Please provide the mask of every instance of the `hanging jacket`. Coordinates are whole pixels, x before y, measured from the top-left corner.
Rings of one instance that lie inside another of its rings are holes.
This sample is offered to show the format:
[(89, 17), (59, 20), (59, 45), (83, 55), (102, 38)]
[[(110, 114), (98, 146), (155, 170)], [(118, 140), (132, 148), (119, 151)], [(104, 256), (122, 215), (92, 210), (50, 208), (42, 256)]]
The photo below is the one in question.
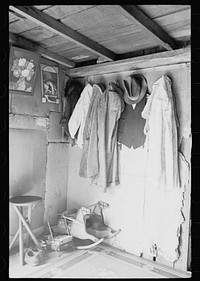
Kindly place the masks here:
[(85, 124), (85, 121), (90, 103), (92, 94), (93, 93), (93, 89), (92, 85), (88, 83), (83, 90), (77, 103), (69, 120), (68, 126), (69, 128), (69, 132), (72, 138), (75, 138), (75, 136), (78, 130), (77, 144), (81, 149), (83, 145), (83, 132)]
[(96, 83), (93, 87), (93, 92), (86, 119), (83, 137), (84, 144), (82, 157), (80, 165), (79, 175), (82, 177), (86, 177), (91, 178), (94, 183), (105, 190), (110, 186), (114, 186), (119, 184), (118, 161), (117, 132), (119, 118), (123, 109), (123, 101), (119, 94), (108, 87), (104, 92)]
[(61, 126), (65, 127), (64, 128), (65, 136), (68, 138), (70, 138), (69, 128), (68, 127), (68, 123), (76, 104), (78, 100), (83, 89), (83, 88), (82, 84), (78, 81), (74, 80), (68, 80), (65, 87), (65, 93), (63, 99), (63, 105), (61, 121), (60, 120)]

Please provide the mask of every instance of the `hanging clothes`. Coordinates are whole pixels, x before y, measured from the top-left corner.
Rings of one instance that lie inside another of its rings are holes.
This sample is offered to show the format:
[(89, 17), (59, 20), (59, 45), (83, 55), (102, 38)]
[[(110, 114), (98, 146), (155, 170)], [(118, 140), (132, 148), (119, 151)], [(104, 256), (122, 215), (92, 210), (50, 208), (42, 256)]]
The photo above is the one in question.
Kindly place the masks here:
[(68, 80), (65, 86), (65, 93), (63, 99), (63, 104), (61, 121), (60, 122), (62, 127), (64, 127), (64, 130), (65, 136), (67, 139), (71, 138), (69, 131), (68, 123), (76, 104), (78, 100), (83, 89), (83, 87), (81, 83), (79, 81), (73, 80), (69, 79), (71, 80)]
[(179, 160), (177, 130), (178, 120), (176, 114), (173, 94), (171, 88), (171, 82), (170, 78), (166, 76), (162, 76), (152, 87), (152, 92), (142, 113), (142, 117), (146, 119), (144, 131), (147, 136), (145, 143), (145, 147), (147, 152), (147, 161), (145, 191), (145, 197), (143, 219), (143, 235), (142, 239), (143, 249), (143, 253), (155, 256), (155, 251), (169, 261), (173, 262), (179, 258), (179, 249), (180, 229), (181, 225), (184, 220), (182, 212), (184, 184), (180, 182), (179, 175)]
[(82, 149), (83, 145), (83, 132), (86, 118), (90, 103), (92, 94), (93, 93), (93, 89), (92, 85), (88, 83), (83, 90), (78, 101), (77, 102), (72, 114), (69, 120), (68, 126), (69, 128), (69, 132), (72, 138), (74, 139), (77, 132), (78, 130), (78, 136), (76, 142), (78, 146)]
[(146, 136), (144, 133), (144, 128), (145, 122), (144, 118), (141, 117), (141, 112), (143, 111), (145, 104), (146, 100), (145, 96), (140, 102), (136, 104), (135, 108), (133, 109), (132, 105), (126, 104), (125, 103), (125, 108), (121, 115), (120, 120), (119, 118), (118, 137), (118, 142), (122, 144), (123, 144), (129, 148), (133, 147), (135, 149), (143, 145), (144, 145), (145, 140)]
[(178, 142), (177, 131), (178, 121), (174, 104), (174, 99), (171, 88), (171, 82), (170, 78), (166, 76), (162, 76), (157, 82), (155, 82), (152, 88), (152, 92), (149, 98), (145, 107), (142, 112), (142, 116), (146, 121), (145, 125), (144, 132), (147, 136), (145, 144), (146, 148), (148, 151), (148, 164), (147, 171), (149, 179), (158, 189), (170, 190), (171, 189), (178, 188), (180, 185), (179, 179), (178, 158)]
[(119, 93), (108, 87), (103, 93), (102, 89), (96, 83), (93, 87), (93, 92), (85, 124), (83, 135), (83, 141), (84, 141), (82, 158), (81, 160), (79, 174), (82, 177), (87, 177), (92, 179), (92, 182), (106, 190), (107, 187), (119, 184), (118, 165), (118, 157), (117, 136), (118, 120), (124, 108), (124, 103)]

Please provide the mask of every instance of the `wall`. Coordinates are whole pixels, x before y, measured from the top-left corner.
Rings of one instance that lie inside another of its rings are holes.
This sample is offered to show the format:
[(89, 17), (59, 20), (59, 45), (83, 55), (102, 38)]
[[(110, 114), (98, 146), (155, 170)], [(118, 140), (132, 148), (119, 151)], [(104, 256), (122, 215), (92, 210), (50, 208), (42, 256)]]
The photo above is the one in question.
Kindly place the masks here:
[[(142, 147), (135, 150), (124, 147), (120, 150), (120, 174), (121, 182), (119, 186), (109, 189), (106, 193), (102, 193), (99, 189), (91, 185), (89, 179), (83, 179), (78, 176), (79, 165), (81, 157), (81, 150), (77, 145), (68, 149), (68, 180), (67, 203), (67, 208), (77, 208), (82, 205), (87, 206), (96, 202), (102, 200), (110, 204), (109, 208), (104, 211), (105, 222), (112, 227), (116, 229), (120, 228), (122, 231), (118, 236), (108, 243), (137, 255), (140, 253), (142, 228), (142, 216), (144, 197), (144, 191), (145, 167), (146, 155)], [(139, 71), (147, 78), (149, 90), (151, 91), (153, 83), (157, 81), (162, 75), (168, 75), (172, 81), (172, 88), (175, 95), (180, 126), (179, 130), (180, 134), (183, 132), (186, 123), (191, 120), (191, 114), (190, 101), (191, 97), (190, 80), (190, 64), (182, 64), (151, 68)], [(185, 219), (181, 231), (181, 255), (178, 261), (173, 264), (165, 260), (161, 256), (156, 259), (160, 262), (176, 268), (186, 270), (187, 268), (187, 253), (190, 205), (190, 181), (185, 188), (183, 212)], [(103, 82), (106, 84), (110, 81), (120, 80), (134, 72), (127, 72), (87, 77), (87, 80), (93, 83)], [(190, 164), (191, 149), (191, 137), (181, 139), (180, 149), (184, 154), (187, 162)]]
[[(41, 104), (41, 88), (40, 73), (38, 73), (34, 94), (30, 97), (25, 95), (9, 94), (9, 120), (10, 124), (9, 133), (10, 197), (18, 195), (38, 195), (44, 199), (33, 211), (32, 227), (37, 236), (42, 232), (48, 219), (51, 225), (56, 224), (58, 218), (57, 214), (67, 209), (87, 206), (101, 200), (110, 204), (109, 208), (105, 210), (105, 222), (113, 228), (122, 230), (119, 235), (108, 243), (135, 254), (140, 254), (141, 229), (144, 193), (145, 163), (146, 155), (142, 147), (135, 150), (124, 147), (120, 150), (120, 185), (109, 190), (105, 193), (90, 184), (90, 180), (81, 178), (77, 175), (82, 152), (77, 145), (71, 147), (62, 141), (61, 129), (59, 125), (61, 108), (60, 104)], [(167, 75), (171, 78), (176, 99), (178, 115), (180, 123), (179, 131), (184, 132), (184, 126), (190, 119), (190, 100), (191, 96), (190, 81), (190, 64), (179, 64), (178, 65), (162, 66), (139, 71), (147, 78), (149, 90), (151, 91), (153, 83), (163, 75)], [(180, 269), (186, 270), (190, 204), (190, 181), (185, 190), (183, 211), (185, 220), (182, 226), (181, 245), (181, 256), (176, 264), (171, 264), (159, 257), (158, 261)], [(97, 83), (102, 81), (106, 84), (110, 81), (120, 80), (133, 72), (128, 71), (119, 73), (87, 77), (89, 81)], [(182, 138), (180, 148), (189, 164), (191, 153), (191, 138)], [(17, 232), (18, 221), (12, 206), (10, 206), (10, 239)], [(65, 81), (64, 73), (60, 70), (61, 86), (63, 92)]]
[[(57, 214), (66, 210), (67, 180), (68, 175), (66, 167), (67, 159), (67, 145), (62, 140), (61, 128), (59, 124), (61, 113), (61, 104), (41, 103), (41, 86), (40, 71), (38, 71), (33, 96), (10, 93), (9, 96), (9, 193), (10, 197), (21, 195), (36, 195), (42, 197), (43, 200), (32, 210), (32, 221), (31, 225), (36, 236), (40, 235), (43, 231), (48, 219), (51, 225), (56, 225), (58, 217)], [(11, 204), (9, 213), (10, 219), (10, 231), (9, 235), (11, 240), (18, 227), (18, 218)], [(60, 67), (60, 84), (61, 94), (64, 90), (65, 80), (64, 71)], [(41, 59), (41, 63), (47, 63), (51, 65), (57, 65), (45, 59)], [(28, 236), (24, 232), (24, 240)], [(26, 215), (27, 210), (23, 211)]]

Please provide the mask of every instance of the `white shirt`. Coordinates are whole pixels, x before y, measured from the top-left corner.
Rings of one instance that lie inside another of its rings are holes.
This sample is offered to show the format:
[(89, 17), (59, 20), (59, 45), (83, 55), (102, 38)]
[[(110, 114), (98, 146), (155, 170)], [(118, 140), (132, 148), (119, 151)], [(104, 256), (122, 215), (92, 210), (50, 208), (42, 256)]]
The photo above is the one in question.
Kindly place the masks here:
[(91, 97), (93, 92), (93, 88), (91, 84), (88, 83), (83, 90), (78, 101), (77, 102), (69, 121), (68, 125), (70, 134), (72, 138), (74, 138), (76, 134), (78, 129), (79, 129), (77, 140), (77, 143), (80, 148), (82, 148), (83, 144), (83, 132), (86, 118), (88, 110), (90, 103)]

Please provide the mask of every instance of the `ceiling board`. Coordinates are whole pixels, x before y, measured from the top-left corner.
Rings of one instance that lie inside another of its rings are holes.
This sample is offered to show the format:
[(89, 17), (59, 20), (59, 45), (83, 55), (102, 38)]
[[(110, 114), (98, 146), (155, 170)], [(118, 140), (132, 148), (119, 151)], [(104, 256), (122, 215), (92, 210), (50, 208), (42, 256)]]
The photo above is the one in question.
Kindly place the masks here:
[(144, 40), (145, 41), (141, 41), (141, 43), (137, 42), (139, 43), (127, 44), (123, 44), (113, 45), (113, 42), (109, 42), (105, 44), (105, 46), (117, 54), (124, 54), (133, 52), (138, 51), (142, 51), (146, 49), (152, 48), (157, 46), (158, 45), (154, 42), (151, 42)]
[(74, 45), (74, 43), (58, 35), (53, 35), (55, 36), (52, 36), (48, 38), (46, 38), (38, 42), (42, 45), (42, 46), (50, 48), (54, 46), (58, 46), (58, 45), (66, 43), (67, 44), (69, 43)]
[[(100, 56), (98, 56), (87, 50), (83, 48), (79, 47), (76, 48), (64, 51), (57, 53), (60, 55), (68, 58), (73, 61), (77, 62), (95, 59), (96, 57), (96, 59)], [(80, 59), (75, 58), (77, 57), (80, 57)]]
[(156, 23), (162, 26), (163, 30), (168, 33), (171, 37), (177, 40), (184, 35), (185, 36), (189, 38), (191, 35), (191, 14), (189, 10), (183, 10), (185, 11), (181, 11), (181, 12), (168, 15), (155, 19)]
[(118, 28), (132, 24), (132, 21), (131, 21), (115, 10), (112, 6), (113, 5), (99, 5), (101, 6), (96, 6), (90, 9), (82, 11), (78, 14), (71, 15), (66, 18), (61, 20), (63, 23), (80, 32), (81, 32), (82, 29), (87, 29), (96, 28), (100, 25), (105, 26), (108, 28), (112, 27), (113, 28)]
[(52, 5), (35, 5), (33, 6), (39, 10), (42, 10), (46, 9), (50, 7), (52, 7)]
[(15, 14), (13, 12), (9, 11), (9, 23), (19, 20), (19, 17)]
[(172, 38), (176, 38), (177, 39), (182, 36), (182, 35), (184, 31), (184, 36), (190, 37), (191, 35), (191, 29), (189, 24), (187, 24), (189, 23), (185, 21), (182, 21), (178, 22), (174, 24), (172, 24), (165, 26), (165, 30)]
[(77, 14), (84, 10), (91, 9), (89, 8), (96, 7), (93, 5), (55, 5), (49, 8), (44, 10), (44, 13), (49, 14), (47, 15), (51, 16), (56, 19), (60, 19), (60, 20), (74, 14)]
[(152, 19), (158, 18), (159, 17), (171, 14), (178, 12), (179, 12), (186, 9), (190, 9), (190, 5), (138, 5), (138, 6), (146, 15)]
[(13, 33), (19, 34), (25, 31), (32, 29), (36, 27), (39, 27), (39, 25), (35, 23), (28, 19), (24, 19), (26, 20), (19, 20), (9, 24), (9, 31)]
[(137, 50), (142, 50), (145, 48), (155, 47), (157, 44), (154, 42), (152, 40), (149, 36), (145, 35), (143, 32), (140, 32), (136, 33), (122, 36), (118, 38), (111, 39), (104, 41), (101, 42), (102, 45), (116, 53), (119, 54), (125, 53)]
[(163, 29), (142, 12), (136, 5), (116, 5), (115, 7), (125, 16), (133, 20), (134, 24), (137, 24), (142, 31), (146, 34), (150, 36), (154, 42), (156, 42), (158, 46), (162, 46), (167, 50), (177, 49), (177, 45), (175, 41), (166, 33), (165, 33)]
[(127, 35), (127, 36), (131, 33), (136, 33), (142, 30), (139, 29), (139, 28), (132, 24), (131, 25), (120, 27), (122, 28), (113, 28), (113, 26), (104, 26), (100, 25), (96, 28), (85, 29), (81, 29), (79, 32), (90, 38), (96, 42), (99, 42), (115, 38), (115, 37), (119, 37), (123, 35)]
[(72, 49), (77, 48), (77, 44), (76, 44), (72, 42), (69, 41), (61, 44), (59, 44), (55, 45), (49, 48), (49, 50), (51, 50), (53, 52), (58, 53), (68, 50)]
[(174, 24), (178, 22), (184, 21), (188, 21), (188, 23), (190, 23), (191, 17), (191, 11), (187, 9), (188, 10), (186, 10), (176, 13), (171, 14), (156, 18), (154, 21), (158, 24), (163, 27), (169, 25)]
[(48, 38), (54, 36), (54, 33), (51, 31), (40, 26), (39, 26), (35, 28), (21, 33), (20, 35), (31, 40), (35, 42), (41, 41), (43, 39)]
[[(161, 52), (159, 48), (159, 40), (157, 42), (138, 25), (134, 21), (131, 16), (129, 17), (117, 10), (115, 5), (36, 5), (32, 7), (38, 8), (39, 12), (54, 18), (47, 21), (47, 26), (45, 26), (45, 21), (40, 25), (33, 19), (26, 19), (24, 16), (26, 13), (18, 16), (17, 12), (20, 9), (15, 9), (9, 12), (9, 31), (13, 33), (18, 34), (38, 44), (50, 52), (57, 54), (75, 62), (91, 61), (101, 56), (102, 51), (98, 49), (99, 45), (112, 54), (111, 60), (119, 58), (128, 53), (133, 54), (132, 56), (139, 56), (139, 53), (150, 48), (154, 49), (154, 52)], [(156, 23), (169, 37), (177, 42), (179, 47), (184, 45), (184, 41), (190, 40), (191, 32), (191, 9), (190, 5), (137, 5), (137, 7)], [(64, 35), (68, 27), (72, 29), (74, 35), (73, 30), (77, 31), (81, 36), (73, 38), (69, 39), (71, 33), (66, 36), (59, 33), (59, 21), (67, 26), (62, 29)], [(92, 48), (94, 51), (93, 42), (98, 50), (93, 53)], [(53, 30), (54, 25), (58, 28), (58, 32)], [(80, 38), (85, 38), (80, 44), (78, 43)], [(87, 38), (91, 44), (88, 48), (87, 44)], [(46, 18), (41, 15), (41, 19)], [(31, 12), (28, 8), (26, 11)], [(115, 57), (115, 54), (120, 56)]]
[[(41, 33), (42, 34), (38, 33), (39, 39), (38, 41), (43, 39), (44, 35), (47, 38), (51, 36), (52, 35), (48, 36), (45, 34), (48, 34), (47, 30), (52, 32), (52, 34), (57, 34), (67, 39), (68, 40), (75, 42), (77, 45), (82, 46), (87, 49), (94, 53), (102, 56), (109, 60), (114, 60), (115, 56), (115, 54), (111, 52), (112, 51), (106, 49), (102, 46), (89, 39), (89, 38), (82, 35), (74, 30), (54, 19), (48, 15), (38, 10), (32, 6), (10, 6), (10, 9), (30, 19), (39, 24), (40, 24), (41, 28)], [(28, 34), (28, 38), (30, 39), (30, 34)]]

